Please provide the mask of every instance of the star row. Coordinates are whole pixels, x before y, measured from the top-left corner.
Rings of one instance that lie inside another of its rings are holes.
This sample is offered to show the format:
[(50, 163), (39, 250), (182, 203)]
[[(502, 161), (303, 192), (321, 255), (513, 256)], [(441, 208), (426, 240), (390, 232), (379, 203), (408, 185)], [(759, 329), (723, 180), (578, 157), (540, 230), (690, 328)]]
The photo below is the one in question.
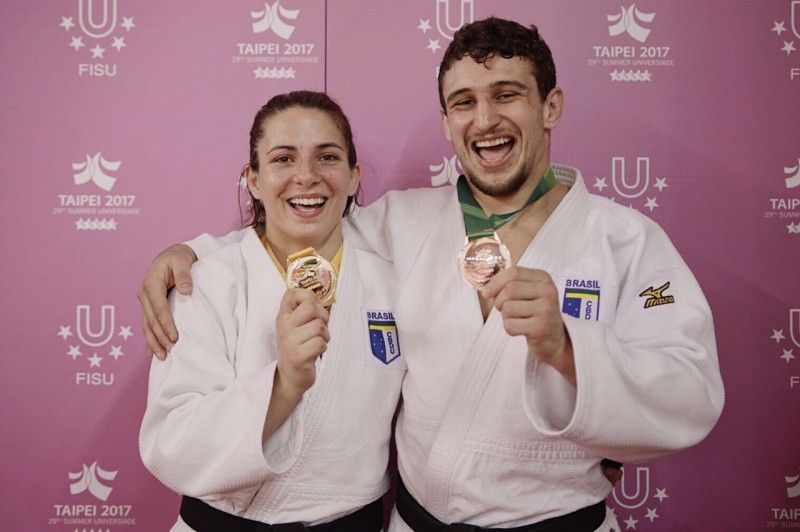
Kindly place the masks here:
[[(123, 48), (127, 46), (124, 41), (124, 37), (114, 37), (111, 46), (119, 52)], [(86, 46), (83, 42), (83, 36), (79, 37), (72, 37), (70, 47), (74, 48), (76, 52), (82, 47)], [(106, 49), (97, 44), (92, 48), (90, 50), (94, 58), (102, 58), (106, 50)]]
[(75, 221), (76, 229), (79, 230), (116, 230), (118, 222), (112, 218), (108, 220), (104, 219), (101, 220), (97, 219), (92, 220), (88, 219), (80, 219)]
[[(103, 357), (98, 356), (98, 355), (95, 351), (91, 357), (87, 357), (87, 359), (90, 363), (90, 367), (100, 367)], [(80, 350), (80, 346), (71, 346), (66, 356), (71, 356), (74, 362), (78, 357), (83, 355)], [(124, 354), (119, 346), (113, 346), (107, 356), (114, 358), (115, 362), (119, 357), (124, 356)]]
[(613, 81), (652, 81), (652, 75), (647, 69), (643, 72), (639, 70), (635, 72), (631, 70), (627, 71), (618, 71), (616, 70), (610, 73), (611, 79)]
[[(62, 17), (62, 22), (58, 25), (64, 28), (68, 33), (74, 26), (75, 28), (75, 24), (73, 21), (73, 17)], [(133, 27), (137, 27), (133, 21), (133, 17), (122, 17), (124, 21), (120, 24), (128, 33)]]
[[(71, 330), (71, 326), (60, 326), (60, 331), (56, 334), (64, 340), (73, 335)], [(130, 337), (134, 335), (131, 330), (132, 326), (120, 326), (120, 332), (116, 335), (122, 336), (125, 341)]]
[(297, 71), (290, 67), (288, 68), (279, 67), (272, 68), (264, 67), (253, 70), (256, 79), (264, 79), (287, 78), (294, 79)]

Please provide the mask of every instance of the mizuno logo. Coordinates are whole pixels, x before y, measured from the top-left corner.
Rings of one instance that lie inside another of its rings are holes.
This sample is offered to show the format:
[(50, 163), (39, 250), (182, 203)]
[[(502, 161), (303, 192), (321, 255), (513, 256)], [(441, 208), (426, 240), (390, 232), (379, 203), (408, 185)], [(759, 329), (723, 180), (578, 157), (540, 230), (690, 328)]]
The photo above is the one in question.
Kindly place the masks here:
[(665, 284), (658, 288), (650, 287), (638, 295), (641, 297), (648, 297), (644, 304), (644, 308), (649, 308), (655, 306), (674, 303), (675, 301), (674, 296), (670, 295), (664, 295), (663, 292), (671, 286), (669, 281), (665, 283)]

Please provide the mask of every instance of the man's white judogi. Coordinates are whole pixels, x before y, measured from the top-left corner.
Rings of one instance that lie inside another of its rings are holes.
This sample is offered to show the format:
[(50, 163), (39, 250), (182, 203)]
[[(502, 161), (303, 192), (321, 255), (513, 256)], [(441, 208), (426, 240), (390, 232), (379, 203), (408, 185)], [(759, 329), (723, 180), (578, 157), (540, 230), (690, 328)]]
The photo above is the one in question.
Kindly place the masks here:
[[(711, 312), (697, 282), (663, 231), (652, 221), (633, 210), (588, 193), (577, 170), (553, 166), (558, 180), (571, 188), (519, 260), (518, 265), (547, 271), (555, 281), (575, 355), (577, 391), (551, 367), (537, 362), (528, 353), (525, 337), (510, 337), (504, 330), (501, 315), (494, 309), (484, 324), (477, 293), (460, 278), (456, 259), (465, 241), (464, 222), (454, 188), (392, 192), (354, 217), (355, 225), (378, 251), (394, 260), (400, 291), (397, 315), (408, 367), (396, 433), (400, 474), (411, 495), (431, 514), (444, 523), (463, 522), (486, 527), (515, 527), (570, 513), (605, 498), (612, 488), (598, 463), (604, 457), (627, 462), (648, 460), (695, 445), (709, 433), (722, 411), (724, 392), (719, 371)], [(390, 531), (407, 529), (395, 511)], [(601, 530), (609, 530), (614, 518), (609, 516)], [(385, 229), (378, 239), (372, 235), (380, 227)]]

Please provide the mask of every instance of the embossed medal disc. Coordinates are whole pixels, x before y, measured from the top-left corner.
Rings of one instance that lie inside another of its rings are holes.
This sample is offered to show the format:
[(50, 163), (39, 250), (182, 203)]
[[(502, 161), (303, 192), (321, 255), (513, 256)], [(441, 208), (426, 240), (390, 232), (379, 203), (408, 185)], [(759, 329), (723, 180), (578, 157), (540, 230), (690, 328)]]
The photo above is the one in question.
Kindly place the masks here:
[(511, 266), (511, 260), (510, 251), (494, 234), (492, 237), (483, 237), (473, 240), (467, 240), (459, 256), (459, 267), (461, 275), (465, 282), (476, 289), (480, 289), (488, 283), (495, 275)]
[(314, 292), (323, 305), (328, 305), (333, 301), (337, 279), (337, 274), (330, 262), (318, 255), (307, 255), (295, 259), (288, 265), (286, 281), (287, 287), (292, 288), (298, 287), (310, 290)]

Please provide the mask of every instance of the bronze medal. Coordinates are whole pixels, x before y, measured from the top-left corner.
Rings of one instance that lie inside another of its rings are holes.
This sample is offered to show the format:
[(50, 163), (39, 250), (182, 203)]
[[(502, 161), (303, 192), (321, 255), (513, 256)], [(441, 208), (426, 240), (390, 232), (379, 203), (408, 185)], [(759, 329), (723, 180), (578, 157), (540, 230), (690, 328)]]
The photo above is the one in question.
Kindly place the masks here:
[(317, 254), (314, 249), (310, 249), (311, 254), (303, 254), (304, 252), (290, 256), (287, 268), (286, 284), (288, 288), (303, 288), (313, 291), (323, 305), (327, 306), (333, 303), (337, 279), (336, 271), (329, 261)]
[(462, 277), (467, 284), (479, 290), (493, 279), (495, 275), (511, 266), (511, 258), (509, 250), (499, 239), (496, 234), (490, 237), (483, 237), (473, 240), (467, 240), (459, 256), (459, 268)]

